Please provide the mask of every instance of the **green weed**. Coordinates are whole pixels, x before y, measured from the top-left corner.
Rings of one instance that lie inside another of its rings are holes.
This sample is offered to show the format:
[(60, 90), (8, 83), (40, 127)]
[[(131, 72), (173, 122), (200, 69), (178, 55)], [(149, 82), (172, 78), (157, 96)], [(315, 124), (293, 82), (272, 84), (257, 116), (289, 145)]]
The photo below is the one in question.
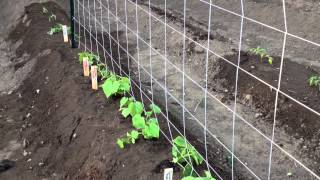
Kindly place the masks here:
[(269, 64), (272, 65), (273, 63), (273, 58), (269, 55), (267, 54), (267, 50), (258, 46), (257, 48), (251, 48), (250, 47), (249, 52), (255, 55), (260, 56), (260, 58), (261, 62), (264, 58), (267, 58)]
[(320, 90), (320, 76), (315, 74), (314, 74), (310, 76), (308, 80), (309, 86), (313, 87), (314, 86), (319, 88), (319, 92)]

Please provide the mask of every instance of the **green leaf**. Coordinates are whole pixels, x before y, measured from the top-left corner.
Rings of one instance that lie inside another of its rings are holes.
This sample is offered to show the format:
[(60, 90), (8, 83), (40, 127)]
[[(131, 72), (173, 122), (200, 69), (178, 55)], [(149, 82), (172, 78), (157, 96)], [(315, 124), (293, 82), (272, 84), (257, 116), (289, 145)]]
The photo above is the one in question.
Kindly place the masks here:
[(122, 97), (120, 101), (120, 108), (124, 107), (127, 103), (129, 99), (128, 97)]
[(121, 139), (117, 139), (117, 145), (120, 147), (118, 148), (124, 149), (124, 141)]
[(144, 129), (145, 127), (146, 126), (144, 116), (143, 118), (140, 114), (136, 114), (138, 115), (135, 115), (132, 119), (133, 126), (137, 129)]
[(143, 104), (141, 102), (137, 101), (135, 102), (130, 102), (128, 106), (128, 107), (130, 110), (130, 114), (133, 118), (135, 115), (141, 115), (143, 111)]
[(113, 95), (117, 93), (119, 89), (120, 83), (117, 81), (111, 81), (113, 80), (109, 78), (109, 79), (106, 80), (102, 86), (104, 94), (105, 94), (107, 98), (108, 98)]
[(147, 125), (145, 127), (142, 132), (145, 139), (149, 139), (156, 138), (158, 139), (160, 135), (160, 129), (158, 123), (154, 121), (148, 121)]
[(196, 176), (196, 175), (191, 165), (189, 164), (188, 164), (184, 167), (183, 172), (183, 177), (190, 176)]
[(132, 130), (131, 133), (132, 138), (137, 139), (138, 139), (140, 133), (138, 131), (134, 130)]
[(271, 66), (273, 63), (273, 58), (272, 57), (268, 57), (268, 62)]
[(152, 111), (148, 111), (144, 114), (148, 117), (152, 117), (150, 116), (154, 113)]
[(120, 82), (120, 90), (124, 92), (129, 92), (130, 88), (130, 80), (129, 79), (125, 77), (121, 77)]
[(137, 101), (135, 103), (135, 110), (136, 114), (142, 114), (143, 110), (143, 104), (141, 102)]
[(185, 139), (180, 136), (177, 136), (173, 141), (176, 146), (179, 147), (185, 147), (186, 145)]
[(156, 105), (152, 103), (153, 104), (150, 104), (149, 108), (150, 106), (150, 108), (153, 112), (153, 113), (157, 114), (161, 113), (161, 109)]
[(129, 116), (130, 112), (131, 111), (127, 108), (124, 108), (121, 113), (123, 116), (123, 117), (127, 118)]

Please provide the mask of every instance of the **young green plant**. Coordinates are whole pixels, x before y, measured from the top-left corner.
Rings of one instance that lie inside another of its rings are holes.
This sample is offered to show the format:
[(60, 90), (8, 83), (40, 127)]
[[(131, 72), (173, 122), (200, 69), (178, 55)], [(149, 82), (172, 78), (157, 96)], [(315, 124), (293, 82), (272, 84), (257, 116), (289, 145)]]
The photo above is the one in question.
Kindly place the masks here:
[(119, 95), (123, 95), (128, 92), (129, 92), (130, 88), (130, 81), (127, 77), (123, 77), (113, 74), (111, 74), (109, 78), (106, 79), (101, 87), (102, 87), (103, 91), (107, 98), (111, 97), (112, 96)]
[(205, 171), (204, 174), (205, 176), (204, 177), (200, 177), (188, 176), (182, 178), (182, 180), (217, 180), (213, 177), (212, 177), (211, 173), (209, 171)]
[[(195, 165), (199, 165), (202, 164), (203, 160), (203, 159), (201, 156), (194, 147), (190, 144), (186, 142), (185, 138), (181, 137), (182, 136), (177, 136), (173, 141), (172, 154), (173, 158), (172, 162), (179, 165), (183, 171), (183, 177), (191, 176), (195, 176), (195, 173), (192, 166), (195, 162)], [(191, 162), (190, 162), (186, 160), (190, 158)]]
[(310, 76), (308, 80), (309, 86), (312, 87), (318, 87), (320, 92), (320, 76), (315, 74), (314, 74)]
[(111, 73), (107, 70), (106, 65), (102, 63), (101, 63), (97, 64), (98, 77), (99, 75), (101, 78), (101, 80), (104, 80), (110, 77)]
[(80, 53), (78, 53), (79, 59), (79, 63), (82, 64), (84, 56), (85, 57), (87, 57), (90, 65), (93, 65), (94, 63), (99, 61), (100, 59), (100, 57), (99, 56), (92, 53), (90, 53), (86, 51)]
[(140, 133), (138, 131), (134, 130), (133, 130), (129, 133), (128, 131), (125, 137), (119, 138), (117, 140), (117, 145), (122, 149), (124, 149), (126, 145), (131, 144), (135, 144), (136, 141), (139, 137)]
[(255, 48), (251, 48), (250, 47), (249, 52), (255, 55), (260, 56), (260, 58), (261, 62), (264, 58), (267, 58), (269, 64), (272, 65), (273, 63), (273, 58), (269, 55), (267, 54), (267, 50), (259, 46)]
[[(52, 27), (51, 27), (49, 31), (46, 33), (51, 36), (55, 34), (59, 33), (63, 31), (62, 27), (63, 25), (59, 23), (57, 23)], [(68, 34), (70, 35), (71, 31), (70, 27), (67, 27)]]
[[(157, 105), (153, 104), (149, 105), (150, 110), (143, 113), (143, 105), (140, 101), (135, 101), (133, 97), (123, 97), (120, 101), (120, 112), (121, 110), (123, 116), (126, 118), (130, 115), (132, 118), (132, 124), (135, 129), (139, 132), (139, 135), (142, 135), (144, 139), (159, 139), (160, 133), (160, 128), (157, 120), (158, 119), (150, 117), (153, 115), (158, 114), (162, 111), (161, 110)], [(118, 139), (117, 143), (120, 148), (123, 148), (122, 144), (128, 144), (130, 143), (125, 143), (128, 141), (124, 141), (123, 142), (124, 138), (119, 138), (121, 139)], [(148, 111), (148, 116), (143, 116), (147, 113)]]

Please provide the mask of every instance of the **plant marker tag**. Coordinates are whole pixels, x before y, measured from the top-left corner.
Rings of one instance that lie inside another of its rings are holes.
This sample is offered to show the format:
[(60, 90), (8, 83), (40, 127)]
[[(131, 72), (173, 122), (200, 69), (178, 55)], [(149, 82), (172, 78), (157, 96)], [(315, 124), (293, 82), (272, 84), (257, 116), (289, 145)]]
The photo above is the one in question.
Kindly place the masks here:
[(94, 90), (98, 90), (97, 74), (97, 66), (91, 66), (91, 74), (92, 88)]
[(89, 62), (88, 57), (84, 57), (83, 60), (83, 67), (84, 75), (85, 77), (89, 77), (90, 72), (89, 71)]
[(164, 169), (164, 180), (172, 180), (173, 178), (173, 168), (168, 168)]
[(67, 26), (66, 25), (62, 25), (63, 36), (64, 42), (68, 42), (68, 35)]

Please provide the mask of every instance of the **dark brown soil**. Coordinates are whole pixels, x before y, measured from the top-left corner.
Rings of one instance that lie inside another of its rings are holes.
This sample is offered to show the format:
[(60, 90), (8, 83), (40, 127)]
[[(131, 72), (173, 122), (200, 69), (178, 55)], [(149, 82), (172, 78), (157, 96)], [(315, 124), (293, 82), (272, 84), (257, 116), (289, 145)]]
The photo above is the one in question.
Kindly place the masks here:
[[(319, 141), (319, 135), (320, 121), (319, 116), (281, 93), (279, 93), (278, 106), (277, 111), (275, 136), (277, 137), (277, 131), (280, 131), (280, 128), (284, 128), (287, 133), (293, 137), (305, 141), (301, 146), (305, 146), (309, 148), (306, 153), (310, 153), (314, 154), (315, 149), (318, 145)], [(310, 67), (306, 67), (291, 61), (285, 58), (283, 65), (283, 71), (281, 81), (281, 86), (280, 90), (285, 93), (296, 99), (302, 103), (318, 112), (320, 109), (319, 91), (317, 87), (310, 87), (307, 80), (311, 74), (318, 74), (315, 70)], [(271, 90), (270, 87), (264, 84), (240, 70), (239, 72), (238, 91), (238, 100), (243, 101), (247, 95), (252, 95), (252, 104), (247, 103), (247, 106), (252, 106), (258, 109), (261, 114), (261, 117), (270, 124), (272, 128), (273, 121), (274, 107), (276, 94), (276, 90)], [(273, 65), (269, 65), (265, 59), (262, 63), (259, 57), (251, 55), (245, 52), (241, 52), (241, 58), (240, 67), (255, 75), (264, 81), (278, 88), (278, 77), (281, 58), (275, 56)], [(234, 87), (230, 92), (234, 92), (235, 79), (233, 74), (235, 73), (235, 67), (220, 59), (220, 64), (223, 72), (215, 77), (217, 78), (221, 78), (226, 80), (224, 86), (227, 87)], [(237, 64), (237, 54), (226, 56), (226, 58)], [(319, 161), (319, 154), (312, 157), (315, 161)], [(280, 146), (281, 144), (280, 139), (274, 139)], [(234, 97), (232, 94), (229, 94), (230, 99)], [(266, 135), (272, 135), (270, 133)]]
[[(137, 179), (150, 180), (163, 178), (162, 169), (173, 165), (167, 162), (171, 159), (170, 152), (171, 146), (163, 136), (157, 141), (149, 141), (139, 140), (136, 145), (130, 146), (124, 150), (120, 150), (115, 143), (117, 138), (123, 135), (131, 129), (130, 120), (123, 119), (118, 111), (119, 104), (117, 99), (106, 99), (101, 91), (92, 91), (89, 79), (83, 77), (81, 67), (77, 62), (77, 50), (71, 49), (69, 45), (63, 43), (61, 34), (50, 37), (46, 34), (52, 23), (48, 22), (48, 18), (42, 14), (42, 4), (32, 4), (26, 8), (26, 13), (31, 24), (27, 27), (22, 21), (10, 35), (9, 40), (15, 41), (24, 40), (17, 52), (18, 56), (24, 53), (30, 54), (32, 58), (38, 56), (36, 64), (31, 73), (20, 88), (9, 95), (0, 96), (0, 149), (5, 149), (10, 141), (16, 141), (19, 148), (12, 152), (10, 159), (16, 161), (14, 167), (0, 174), (0, 179), (42, 179), (46, 178), (61, 179)], [(46, 3), (46, 7), (57, 15), (57, 21), (61, 23), (67, 23), (67, 16), (55, 3)], [(32, 154), (23, 156), (23, 150)], [(35, 91), (40, 90), (39, 94)]]
[[(284, 59), (283, 70), (281, 81), (281, 86), (280, 90), (301, 102), (311, 108), (319, 112), (320, 108), (319, 91), (317, 87), (310, 87), (307, 80), (310, 75), (317, 72), (310, 67), (306, 67), (291, 61), (288, 59)], [(287, 130), (292, 135), (297, 137), (312, 138), (314, 134), (320, 127), (319, 118), (314, 113), (280, 93), (278, 101), (277, 121), (280, 126), (285, 124), (288, 125)], [(239, 75), (238, 88), (239, 98), (243, 99), (245, 95), (252, 94), (253, 105), (261, 111), (262, 115), (273, 124), (273, 117), (275, 98), (276, 92), (266, 85), (240, 70)], [(278, 87), (278, 78), (281, 59), (280, 57), (275, 57), (274, 60), (273, 65), (269, 65), (266, 60), (261, 61), (259, 57), (251, 55), (249, 53), (241, 52), (241, 58), (240, 67), (275, 87)], [(231, 74), (235, 72), (234, 67), (221, 60), (222, 70), (223, 73), (218, 75), (217, 78), (223, 78), (227, 80), (225, 86), (228, 87), (234, 87), (235, 79)], [(237, 64), (237, 54), (225, 57), (228, 59)], [(302, 123), (306, 126), (301, 127)]]

